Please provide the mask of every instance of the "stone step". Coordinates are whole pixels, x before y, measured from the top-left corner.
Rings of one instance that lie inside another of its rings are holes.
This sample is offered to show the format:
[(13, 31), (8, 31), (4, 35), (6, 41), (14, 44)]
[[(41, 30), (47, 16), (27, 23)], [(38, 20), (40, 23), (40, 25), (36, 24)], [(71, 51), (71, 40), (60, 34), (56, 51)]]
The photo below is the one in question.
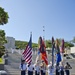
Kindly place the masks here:
[(12, 68), (10, 65), (6, 65), (4, 66), (6, 71), (7, 71), (8, 75), (20, 75), (20, 70)]
[(18, 72), (8, 72), (8, 74), (13, 75), (20, 75), (22, 73)]
[(12, 69), (14, 70), (9, 69), (11, 70), (8, 69), (6, 70), (8, 74), (13, 75), (20, 75), (20, 71), (19, 71)]

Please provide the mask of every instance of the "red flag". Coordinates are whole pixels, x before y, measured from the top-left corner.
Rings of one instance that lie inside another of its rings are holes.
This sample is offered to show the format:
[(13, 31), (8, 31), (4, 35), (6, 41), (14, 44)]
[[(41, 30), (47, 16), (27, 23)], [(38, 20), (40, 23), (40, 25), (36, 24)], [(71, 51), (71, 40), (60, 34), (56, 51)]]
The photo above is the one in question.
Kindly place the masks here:
[(45, 61), (43, 62), (47, 63), (45, 64), (48, 65), (48, 58), (47, 57), (45, 44), (43, 40), (42, 41), (42, 37), (39, 38), (40, 42), (40, 48), (39, 48), (41, 55), (41, 59)]
[(64, 39), (62, 39), (62, 43), (61, 50), (62, 48), (62, 53), (64, 53)]

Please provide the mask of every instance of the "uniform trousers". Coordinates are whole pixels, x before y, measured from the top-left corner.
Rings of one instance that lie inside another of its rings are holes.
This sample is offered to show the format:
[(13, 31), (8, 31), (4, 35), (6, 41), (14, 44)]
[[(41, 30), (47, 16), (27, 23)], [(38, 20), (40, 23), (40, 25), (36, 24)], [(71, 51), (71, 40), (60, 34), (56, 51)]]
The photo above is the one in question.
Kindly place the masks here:
[(36, 72), (38, 71), (35, 71), (35, 75), (39, 75), (41, 74)]
[(26, 75), (25, 70), (23, 70), (22, 72), (21, 70), (21, 75)]
[(60, 72), (60, 75), (64, 75), (64, 71), (62, 69)]
[(58, 70), (56, 70), (56, 75), (60, 75), (60, 74)]
[(28, 75), (33, 75), (33, 71), (28, 71)]
[(41, 70), (41, 75), (44, 75), (47, 74), (42, 71), (44, 70)]

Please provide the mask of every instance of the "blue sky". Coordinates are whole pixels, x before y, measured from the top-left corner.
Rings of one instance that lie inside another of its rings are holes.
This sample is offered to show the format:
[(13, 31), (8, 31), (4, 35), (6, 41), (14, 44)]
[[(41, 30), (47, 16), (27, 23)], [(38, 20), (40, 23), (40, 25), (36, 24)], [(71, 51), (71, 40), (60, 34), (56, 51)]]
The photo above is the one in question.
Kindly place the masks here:
[[(6, 36), (10, 36), (15, 38), (17, 40), (29, 41), (30, 33), (32, 30), (32, 34), (33, 38), (32, 40), (37, 43), (38, 41), (39, 36), (43, 36), (44, 34), (46, 40), (47, 39), (51, 39), (52, 36), (54, 36), (54, 38), (63, 38), (68, 41), (68, 40), (72, 40), (75, 35), (75, 0), (0, 0), (0, 6), (4, 8), (8, 13), (10, 18), (9, 17), (9, 22), (5, 25), (4, 26), (0, 26), (0, 30), (1, 29), (5, 30), (6, 34)], [(45, 26), (45, 32), (43, 32), (43, 26)]]

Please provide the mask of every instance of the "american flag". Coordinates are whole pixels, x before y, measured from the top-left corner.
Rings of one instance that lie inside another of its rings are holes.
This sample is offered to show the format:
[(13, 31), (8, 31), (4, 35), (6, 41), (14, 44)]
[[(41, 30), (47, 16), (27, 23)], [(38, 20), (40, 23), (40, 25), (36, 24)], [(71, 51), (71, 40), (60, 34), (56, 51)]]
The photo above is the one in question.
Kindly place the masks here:
[(32, 35), (31, 33), (30, 39), (27, 46), (26, 47), (26, 48), (22, 54), (26, 62), (29, 64), (32, 62)]

